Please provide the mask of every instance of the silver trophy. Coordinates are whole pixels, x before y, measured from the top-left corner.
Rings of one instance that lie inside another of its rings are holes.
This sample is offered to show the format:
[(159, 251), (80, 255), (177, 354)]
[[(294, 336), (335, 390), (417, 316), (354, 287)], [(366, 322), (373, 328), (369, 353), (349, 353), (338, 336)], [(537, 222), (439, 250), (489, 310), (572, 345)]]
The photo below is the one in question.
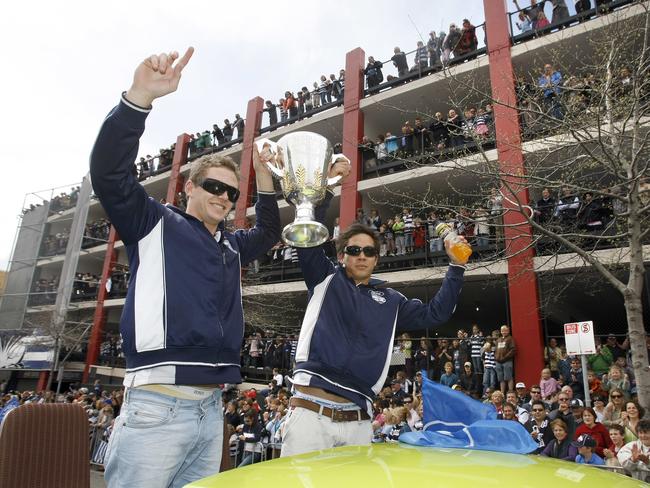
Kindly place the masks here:
[(340, 180), (340, 176), (332, 178), (327, 177), (331, 165), (338, 159), (342, 158), (350, 162), (345, 156), (333, 153), (332, 145), (325, 137), (311, 132), (299, 131), (284, 136), (275, 143), (267, 139), (255, 141), (261, 154), (265, 143), (270, 146), (271, 153), (275, 156), (267, 165), (271, 171), (280, 181), (284, 196), (296, 209), (296, 217), (293, 223), (286, 225), (282, 232), (282, 239), (289, 246), (304, 248), (319, 246), (328, 240), (329, 232), (324, 225), (314, 220), (314, 207), (325, 198), (327, 186), (336, 184)]

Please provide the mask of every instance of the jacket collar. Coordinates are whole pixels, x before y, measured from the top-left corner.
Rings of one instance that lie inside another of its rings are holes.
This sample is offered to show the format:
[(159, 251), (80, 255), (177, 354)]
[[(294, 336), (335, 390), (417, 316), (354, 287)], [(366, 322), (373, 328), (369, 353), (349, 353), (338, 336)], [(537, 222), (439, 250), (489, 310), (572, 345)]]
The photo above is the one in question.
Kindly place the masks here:
[[(197, 223), (201, 225), (204, 230), (209, 233), (209, 230), (206, 228), (201, 220), (187, 213), (179, 208), (168, 203), (164, 205), (169, 209), (175, 213), (180, 215), (186, 219)], [(225, 237), (225, 219), (218, 224), (217, 231), (214, 236), (218, 242), (222, 242)]]
[[(374, 288), (388, 284), (388, 281), (384, 280), (371, 276), (371, 277), (367, 286), (373, 288)], [(336, 269), (344, 275), (346, 279), (347, 279), (354, 284), (353, 280), (347, 276), (347, 274), (344, 267), (343, 267), (337, 264)]]

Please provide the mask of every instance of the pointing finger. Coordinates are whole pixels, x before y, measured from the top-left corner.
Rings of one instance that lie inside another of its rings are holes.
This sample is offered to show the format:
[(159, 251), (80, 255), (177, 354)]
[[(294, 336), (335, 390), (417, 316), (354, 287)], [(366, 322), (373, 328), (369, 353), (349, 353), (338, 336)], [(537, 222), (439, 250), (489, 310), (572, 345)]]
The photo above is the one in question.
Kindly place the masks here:
[(194, 50), (194, 48), (190, 46), (185, 53), (180, 59), (179, 58), (175, 67), (174, 66), (174, 71), (177, 76), (181, 76), (180, 75), (182, 71), (189, 61), (193, 54)]

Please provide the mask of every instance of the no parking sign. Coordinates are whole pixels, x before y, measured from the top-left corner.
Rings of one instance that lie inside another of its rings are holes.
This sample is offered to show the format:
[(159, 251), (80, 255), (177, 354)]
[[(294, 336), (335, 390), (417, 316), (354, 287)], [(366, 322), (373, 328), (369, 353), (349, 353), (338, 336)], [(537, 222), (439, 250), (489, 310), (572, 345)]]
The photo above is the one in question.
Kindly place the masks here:
[(583, 322), (568, 323), (564, 324), (565, 341), (567, 353), (569, 356), (590, 354), (594, 354), (596, 351), (594, 336), (593, 325), (593, 321), (581, 321)]

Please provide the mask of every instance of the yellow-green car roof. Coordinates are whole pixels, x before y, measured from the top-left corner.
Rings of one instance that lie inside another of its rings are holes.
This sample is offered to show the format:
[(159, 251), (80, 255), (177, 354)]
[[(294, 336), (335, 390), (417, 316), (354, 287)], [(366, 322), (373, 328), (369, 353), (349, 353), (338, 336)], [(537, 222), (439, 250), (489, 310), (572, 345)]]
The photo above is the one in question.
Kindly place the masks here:
[(532, 455), (522, 455), (474, 450), (419, 447), (396, 443), (384, 443), (365, 446), (349, 446), (331, 449), (263, 462), (242, 468), (235, 469), (186, 485), (193, 488), (233, 487), (242, 488), (276, 487), (287, 488), (301, 487), (312, 488), (324, 487), (331, 488), (379, 488), (383, 487), (406, 488), (437, 486), (484, 488), (492, 486), (499, 487), (535, 487), (552, 488), (584, 486), (590, 488), (618, 488), (650, 486), (637, 480), (596, 467), (583, 465)]

